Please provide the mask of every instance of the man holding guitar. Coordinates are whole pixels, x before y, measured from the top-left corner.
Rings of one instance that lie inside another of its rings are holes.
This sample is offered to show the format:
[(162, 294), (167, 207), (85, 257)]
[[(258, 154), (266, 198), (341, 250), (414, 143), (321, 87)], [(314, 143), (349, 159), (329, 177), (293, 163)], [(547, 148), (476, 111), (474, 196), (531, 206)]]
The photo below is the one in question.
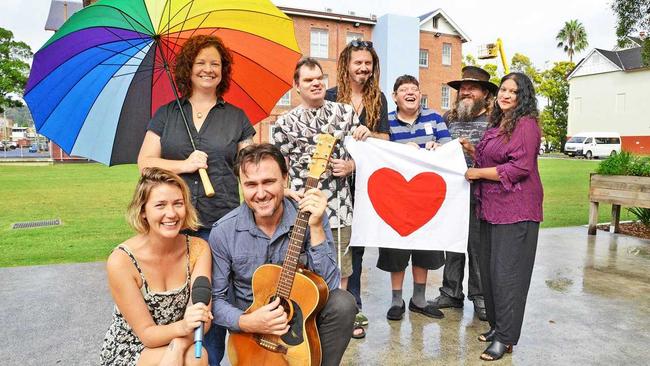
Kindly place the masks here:
[[(216, 223), (209, 240), (213, 258), (213, 311), (215, 323), (230, 329), (229, 357), (232, 364), (267, 364), (306, 365), (319, 364), (322, 353), (322, 365), (338, 365), (351, 337), (356, 309), (355, 300), (348, 292), (339, 289), (340, 273), (337, 267), (329, 224), (325, 214), (327, 199), (321, 191), (315, 188), (308, 189), (298, 202), (285, 198), (284, 191), (288, 170), (285, 159), (279, 149), (269, 144), (248, 146), (240, 151), (235, 166), (243, 191), (244, 203)], [(324, 287), (311, 299), (303, 301), (300, 297), (311, 289), (319, 286)], [(304, 346), (308, 362), (295, 361), (297, 349)], [(283, 272), (266, 272), (269, 263), (280, 264)], [(312, 272), (295, 268), (298, 260)], [(316, 285), (302, 287), (308, 276)], [(318, 331), (300, 325), (308, 324), (312, 320)], [(318, 174), (310, 183), (315, 187), (318, 182)], [(264, 282), (272, 283), (269, 289), (264, 289)], [(227, 294), (231, 288), (234, 296)], [(282, 281), (289, 277), (288, 284)]]

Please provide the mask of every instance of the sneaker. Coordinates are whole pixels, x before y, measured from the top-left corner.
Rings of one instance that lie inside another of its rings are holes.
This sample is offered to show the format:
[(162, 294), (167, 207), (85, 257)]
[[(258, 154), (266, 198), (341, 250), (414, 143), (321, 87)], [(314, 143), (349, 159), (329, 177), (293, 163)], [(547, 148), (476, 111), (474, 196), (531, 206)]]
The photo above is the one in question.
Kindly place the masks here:
[(355, 317), (355, 324), (358, 324), (362, 326), (367, 326), (369, 322), (367, 316), (361, 312), (358, 312)]
[(392, 320), (400, 320), (402, 319), (405, 312), (405, 303), (402, 299), (402, 305), (400, 306), (394, 306), (390, 307), (386, 315), (387, 319)]
[(419, 307), (414, 304), (411, 298), (409, 305), (409, 310), (432, 318), (440, 319), (444, 317), (444, 314), (434, 306), (432, 304), (428, 304), (424, 307)]
[(436, 298), (432, 301), (431, 300), (430, 304), (439, 309), (444, 308), (463, 308), (463, 300), (458, 299), (450, 297), (446, 295), (441, 295)]

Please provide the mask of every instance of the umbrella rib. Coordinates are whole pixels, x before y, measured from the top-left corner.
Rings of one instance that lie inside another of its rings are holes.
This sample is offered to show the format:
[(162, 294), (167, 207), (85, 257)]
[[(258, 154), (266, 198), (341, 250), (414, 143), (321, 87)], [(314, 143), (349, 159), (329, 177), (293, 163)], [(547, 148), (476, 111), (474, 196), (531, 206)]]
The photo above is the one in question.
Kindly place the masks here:
[(266, 113), (266, 111), (251, 95), (239, 84), (234, 80), (231, 80), (231, 82), (238, 86), (254, 103), (256, 105), (263, 111)]
[[(146, 26), (130, 16), (126, 13), (120, 9), (110, 5), (102, 4), (104, 3), (100, 3), (93, 6), (104, 7), (105, 7), (113, 9), (120, 13), (127, 21), (132, 27), (130, 30), (137, 31), (135, 32), (140, 33), (140, 32), (135, 30), (135, 26), (134, 28), (133, 25), (130, 21), (128, 21), (127, 17), (131, 19), (134, 22), (138, 24), (144, 29), (146, 30), (147, 28)], [(150, 36), (153, 35), (152, 33)]]
[[(189, 4), (189, 8), (187, 12), (186, 16), (183, 22), (181, 27), (181, 31), (177, 33), (177, 36), (175, 42), (174, 40), (174, 44), (178, 44), (178, 40), (187, 20), (192, 8), (193, 4), (194, 4), (194, 0), (192, 0), (187, 4)], [(179, 12), (180, 14), (180, 11)]]
[[(253, 33), (244, 31), (242, 30), (230, 28), (215, 27), (212, 27), (208, 28), (202, 28), (205, 29), (214, 29), (214, 31), (210, 34), (213, 34), (220, 30), (229, 30), (241, 33), (248, 34), (255, 37), (261, 38), (266, 41), (287, 49), (293, 52), (300, 54), (300, 52), (294, 50), (281, 43), (265, 38)], [(187, 38), (182, 37), (178, 39), (186, 40), (189, 38)]]
[[(99, 62), (95, 67), (103, 64), (107, 60), (111, 57), (116, 56), (114, 55), (121, 54), (127, 56), (130, 58), (137, 57), (126, 54), (122, 51), (117, 51), (100, 46), (95, 46), (91, 48), (97, 48), (108, 52), (111, 54), (103, 61)], [(32, 86), (31, 90), (36, 89), (38, 85), (46, 79), (45, 77)], [(68, 61), (72, 58), (77, 56), (83, 52), (89, 49), (85, 49), (76, 54), (70, 56), (64, 63)], [(145, 48), (139, 48), (135, 45), (133, 45), (129, 42), (126, 42), (130, 45), (132, 45), (132, 48), (137, 48), (141, 51)], [(127, 41), (120, 37), (118, 36), (122, 41)], [(93, 27), (96, 28), (105, 28), (103, 27)], [(60, 66), (60, 65), (56, 67), (58, 68)], [(109, 42), (112, 43), (114, 42)]]
[[(191, 19), (196, 18), (204, 14), (208, 16), (212, 13), (227, 11), (238, 11), (244, 13), (254, 13), (263, 15), (284, 20), (291, 23), (291, 20), (285, 17), (280, 16), (266, 13), (259, 11), (253, 10), (233, 9), (224, 9), (212, 10), (202, 13), (197, 14), (191, 17), (186, 18), (185, 21)], [(169, 29), (173, 28), (179, 25), (180, 23), (172, 25), (168, 25)], [(171, 18), (169, 21), (171, 22)]]
[[(58, 106), (77, 85), (83, 78), (83, 77), (77, 80), (73, 83), (56, 105)], [(102, 92), (106, 87), (109, 83), (105, 83), (102, 87), (99, 93), (98, 92), (88, 110), (88, 114), (91, 110), (100, 95), (102, 94)], [(44, 128), (53, 112), (56, 110), (56, 107), (50, 110), (48, 114), (44, 120), (43, 125), (37, 130), (40, 131)], [(81, 130), (81, 127), (75, 137), (73, 142), (71, 146), (74, 147), (75, 144)], [(103, 62), (109, 58), (115, 55), (111, 55), (106, 58)], [(69, 155), (72, 151), (71, 147), (70, 151), (66, 151)], [(84, 74), (88, 76), (88, 73)], [(86, 116), (87, 119), (87, 113)]]

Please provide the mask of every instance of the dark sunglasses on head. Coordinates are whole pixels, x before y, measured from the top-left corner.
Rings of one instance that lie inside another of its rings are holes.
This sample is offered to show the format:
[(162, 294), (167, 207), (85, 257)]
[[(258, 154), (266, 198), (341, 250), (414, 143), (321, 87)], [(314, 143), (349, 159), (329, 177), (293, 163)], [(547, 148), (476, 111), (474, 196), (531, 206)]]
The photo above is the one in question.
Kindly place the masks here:
[(350, 42), (350, 44), (351, 46), (357, 48), (363, 47), (371, 49), (372, 47), (373, 49), (373, 43), (370, 41), (354, 40)]

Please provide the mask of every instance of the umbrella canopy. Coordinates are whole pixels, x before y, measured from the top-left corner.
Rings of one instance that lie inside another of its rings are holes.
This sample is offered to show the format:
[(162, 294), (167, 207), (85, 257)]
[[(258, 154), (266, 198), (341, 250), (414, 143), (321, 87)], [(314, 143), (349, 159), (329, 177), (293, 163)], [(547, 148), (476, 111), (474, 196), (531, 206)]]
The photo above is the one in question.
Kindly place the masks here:
[(102, 0), (73, 15), (35, 55), (24, 97), (31, 111), (37, 131), (56, 142), (68, 154), (82, 156), (110, 165), (135, 162), (150, 118), (158, 108), (174, 99), (174, 92), (164, 66), (174, 64), (176, 54), (189, 37), (200, 34), (210, 34), (220, 37), (233, 55), (232, 84), (223, 99), (244, 110), (253, 124), (268, 116), (277, 101), (292, 85), (293, 68), (300, 56), (292, 21), (268, 0)]

